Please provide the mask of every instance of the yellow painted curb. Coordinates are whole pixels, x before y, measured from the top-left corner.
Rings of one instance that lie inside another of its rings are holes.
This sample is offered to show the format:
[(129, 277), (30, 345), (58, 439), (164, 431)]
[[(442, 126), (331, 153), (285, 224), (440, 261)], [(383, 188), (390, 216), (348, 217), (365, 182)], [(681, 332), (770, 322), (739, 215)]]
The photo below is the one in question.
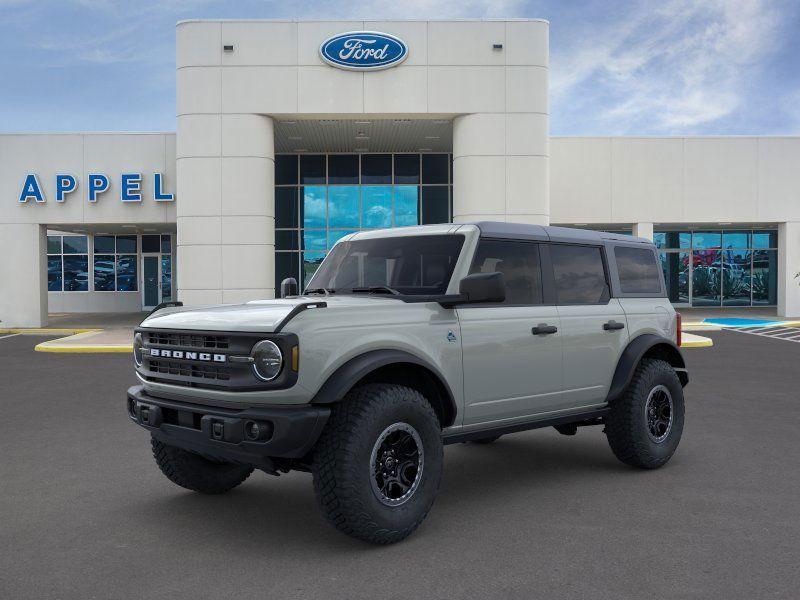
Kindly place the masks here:
[(681, 348), (700, 348), (713, 346), (713, 341), (709, 338), (691, 334), (682, 334)]
[(5, 334), (39, 335), (73, 335), (83, 333), (90, 333), (103, 331), (102, 329), (92, 328), (9, 328), (0, 329), (0, 335)]
[(39, 352), (62, 353), (128, 353), (132, 352), (132, 345), (96, 345), (90, 346), (62, 345), (52, 344), (45, 342), (35, 346), (34, 350)]

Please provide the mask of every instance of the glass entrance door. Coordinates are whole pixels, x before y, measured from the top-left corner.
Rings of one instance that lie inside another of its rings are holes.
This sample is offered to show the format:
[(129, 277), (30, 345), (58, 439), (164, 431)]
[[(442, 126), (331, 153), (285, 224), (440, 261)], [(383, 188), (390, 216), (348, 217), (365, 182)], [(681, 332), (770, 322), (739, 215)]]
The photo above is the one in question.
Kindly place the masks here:
[(143, 291), (143, 309), (151, 309), (158, 305), (161, 301), (160, 255), (142, 255)]

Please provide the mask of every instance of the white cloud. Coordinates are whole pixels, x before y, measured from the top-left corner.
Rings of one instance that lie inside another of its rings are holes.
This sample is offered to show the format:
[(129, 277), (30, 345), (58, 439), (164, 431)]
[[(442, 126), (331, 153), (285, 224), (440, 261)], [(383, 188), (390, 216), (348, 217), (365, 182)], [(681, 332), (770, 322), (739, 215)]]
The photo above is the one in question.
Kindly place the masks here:
[(562, 53), (555, 52), (552, 61), (552, 92), (555, 106), (565, 106), (578, 100), (604, 106), (596, 116), (615, 134), (646, 130), (665, 133), (684, 132), (732, 114), (747, 96), (749, 77), (758, 64), (776, 48), (782, 38), (778, 34), (783, 22), (778, 4), (772, 0), (710, 0), (699, 2), (669, 0), (656, 9), (641, 5), (620, 21), (606, 26)]

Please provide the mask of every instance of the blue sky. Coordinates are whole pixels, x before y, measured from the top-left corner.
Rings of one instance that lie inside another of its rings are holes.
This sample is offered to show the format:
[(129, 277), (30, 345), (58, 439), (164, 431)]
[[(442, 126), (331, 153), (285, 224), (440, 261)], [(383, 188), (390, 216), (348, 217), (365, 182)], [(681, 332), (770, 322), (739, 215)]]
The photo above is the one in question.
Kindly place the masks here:
[(0, 131), (171, 131), (175, 129), (174, 24), (188, 18), (379, 18), (536, 17), (551, 21), (551, 134), (560, 135), (800, 134), (800, 3), (796, 0), (613, 1), (435, 0), (372, 0), (365, 2), (240, 0), (236, 1), (174, 0), (123, 2), (112, 0), (72, 0), (50, 1), (0, 0)]

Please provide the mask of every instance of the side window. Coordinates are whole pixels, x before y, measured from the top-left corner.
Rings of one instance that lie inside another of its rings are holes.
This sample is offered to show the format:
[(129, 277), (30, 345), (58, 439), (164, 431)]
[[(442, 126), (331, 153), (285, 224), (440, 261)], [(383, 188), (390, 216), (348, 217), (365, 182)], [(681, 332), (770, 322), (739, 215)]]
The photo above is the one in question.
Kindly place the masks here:
[(493, 240), (480, 240), (470, 273), (489, 273), (497, 271), (503, 273), (506, 287), (506, 293), (505, 304), (528, 305), (542, 303), (542, 283), (538, 244), (533, 243)]
[(621, 291), (625, 293), (642, 293), (661, 294), (661, 282), (654, 252), (648, 248), (640, 248), (617, 246), (614, 251), (620, 281)]
[(550, 246), (550, 253), (554, 273), (557, 304), (597, 304), (609, 297), (609, 289), (607, 284), (600, 247), (579, 246), (564, 244), (555, 244)]

